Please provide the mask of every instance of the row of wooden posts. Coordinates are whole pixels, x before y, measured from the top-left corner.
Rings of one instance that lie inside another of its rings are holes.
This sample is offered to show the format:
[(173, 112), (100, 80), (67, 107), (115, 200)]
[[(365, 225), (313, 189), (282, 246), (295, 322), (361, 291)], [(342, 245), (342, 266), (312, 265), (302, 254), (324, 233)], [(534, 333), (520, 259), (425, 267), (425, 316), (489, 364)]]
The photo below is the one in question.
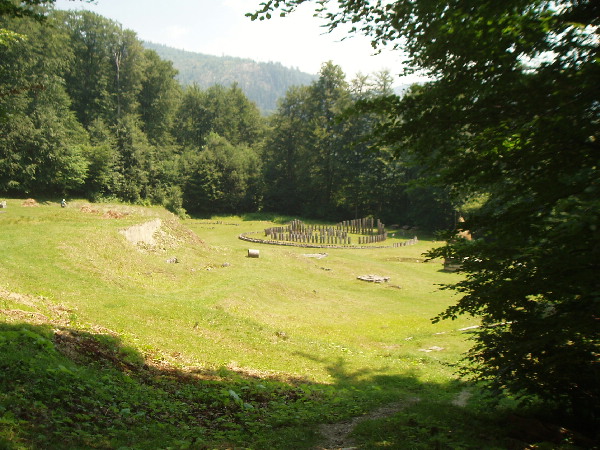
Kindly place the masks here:
[(358, 236), (358, 245), (362, 245), (371, 243), (382, 242), (387, 239), (387, 233), (383, 223), (378, 219), (366, 218), (341, 222), (334, 226), (312, 225), (308, 225), (299, 220), (294, 220), (285, 226), (277, 227), (273, 227), (265, 229), (265, 235), (273, 240), (292, 242), (343, 245), (352, 245), (350, 234), (361, 234), (365, 236)]
[(394, 243), (392, 247), (399, 247), (413, 245), (417, 243), (418, 241), (418, 239), (416, 235), (415, 237), (409, 240), (397, 243)]
[(341, 228), (346, 231), (355, 234), (383, 235), (385, 234), (385, 227), (383, 223), (379, 219), (375, 219), (371, 217), (367, 217), (369, 218), (356, 219), (348, 221), (344, 221), (337, 224), (336, 226)]
[(385, 241), (387, 238), (387, 231), (382, 234), (358, 237), (358, 244), (361, 245), (374, 243), (381, 242)]
[(323, 244), (342, 245), (352, 245), (351, 237), (346, 234), (333, 235), (325, 234), (290, 233), (284, 233), (274, 232), (269, 235), (272, 240), (288, 242)]

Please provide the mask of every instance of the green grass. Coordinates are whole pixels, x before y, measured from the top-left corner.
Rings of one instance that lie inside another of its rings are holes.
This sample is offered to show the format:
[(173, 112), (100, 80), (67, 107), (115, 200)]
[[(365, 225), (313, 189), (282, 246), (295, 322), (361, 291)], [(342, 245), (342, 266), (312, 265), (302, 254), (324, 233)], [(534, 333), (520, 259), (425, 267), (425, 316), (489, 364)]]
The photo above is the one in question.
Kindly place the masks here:
[[(92, 205), (92, 212), (82, 210), (83, 202), (71, 202), (66, 210), (51, 202), (37, 207), (24, 207), (14, 198), (0, 216), (0, 345), (12, 357), (11, 376), (0, 376), (0, 448), (35, 448), (49, 446), (115, 448), (309, 448), (319, 443), (318, 425), (364, 414), (378, 405), (420, 398), (398, 414), (357, 427), (356, 438), (366, 448), (478, 448), (502, 441), (503, 437), (479, 409), (481, 399), (461, 408), (451, 404), (465, 386), (455, 378), (453, 366), (469, 346), (466, 333), (458, 330), (476, 323), (468, 318), (433, 325), (430, 319), (453, 302), (450, 292), (438, 290), (438, 284), (455, 282), (459, 275), (443, 272), (440, 262), (412, 262), (437, 242), (422, 240), (415, 246), (380, 249), (318, 249), (250, 244), (237, 238), (242, 232), (257, 231), (282, 222), (279, 217), (218, 217), (180, 221), (162, 209), (112, 205)], [(156, 248), (137, 248), (118, 231), (160, 217), (165, 233)], [(57, 330), (72, 333), (89, 347), (65, 346), (55, 338)], [(375, 284), (356, 280), (365, 273), (389, 276), (389, 283)], [(434, 434), (423, 428), (430, 410), (437, 411)], [(328, 252), (325, 259), (307, 258), (306, 253)], [(247, 258), (248, 247), (260, 250), (260, 258)], [(120, 218), (106, 218), (107, 210), (127, 213)], [(488, 437), (484, 440), (466, 420)], [(166, 263), (175, 256), (179, 264)], [(90, 401), (82, 401), (84, 390)]]

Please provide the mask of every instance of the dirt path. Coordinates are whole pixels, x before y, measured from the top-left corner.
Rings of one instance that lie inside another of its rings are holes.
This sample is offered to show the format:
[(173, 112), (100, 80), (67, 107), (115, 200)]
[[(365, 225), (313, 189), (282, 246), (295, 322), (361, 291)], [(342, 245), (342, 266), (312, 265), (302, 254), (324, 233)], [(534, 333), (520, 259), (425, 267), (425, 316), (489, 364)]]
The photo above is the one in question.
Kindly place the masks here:
[(365, 415), (361, 416), (342, 422), (331, 424), (322, 424), (319, 430), (323, 437), (323, 442), (314, 448), (318, 450), (338, 450), (342, 449), (347, 450), (360, 448), (355, 446), (353, 439), (349, 436), (356, 426), (363, 421), (378, 419), (391, 416), (398, 412), (419, 401), (419, 398), (411, 398), (401, 403), (392, 403), (381, 407)]

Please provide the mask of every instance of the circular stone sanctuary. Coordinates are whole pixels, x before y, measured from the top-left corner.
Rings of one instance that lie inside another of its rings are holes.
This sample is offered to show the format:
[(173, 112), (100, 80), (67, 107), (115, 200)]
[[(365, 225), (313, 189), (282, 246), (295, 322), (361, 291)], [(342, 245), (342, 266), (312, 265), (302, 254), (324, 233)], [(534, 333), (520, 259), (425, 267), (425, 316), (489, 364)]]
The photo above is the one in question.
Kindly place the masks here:
[(265, 228), (263, 238), (254, 236), (263, 232), (249, 232), (238, 235), (241, 240), (257, 243), (315, 248), (384, 248), (397, 247), (414, 244), (418, 241), (417, 236), (409, 240), (391, 245), (371, 245), (383, 243), (387, 239), (388, 234), (383, 223), (378, 219), (368, 218), (357, 219), (341, 222), (335, 225), (309, 225), (299, 220), (294, 220), (283, 226)]

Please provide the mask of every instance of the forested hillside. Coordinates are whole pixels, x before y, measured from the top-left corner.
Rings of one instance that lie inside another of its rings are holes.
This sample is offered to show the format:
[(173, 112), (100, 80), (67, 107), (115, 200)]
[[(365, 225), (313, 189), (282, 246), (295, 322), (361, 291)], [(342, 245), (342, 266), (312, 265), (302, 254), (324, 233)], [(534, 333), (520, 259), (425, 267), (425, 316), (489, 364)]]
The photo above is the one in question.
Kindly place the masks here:
[[(392, 77), (386, 71), (348, 81), (340, 68), (332, 63), (324, 64), (318, 77), (307, 85), (297, 85), (284, 92), (286, 82), (294, 82), (293, 73), (275, 64), (260, 66), (239, 60), (265, 79), (264, 86), (275, 84), (281, 91), (281, 105), (267, 118), (242, 90), (242, 83), (229, 84), (224, 71), (219, 77), (223, 83), (204, 88), (200, 83), (179, 83), (173, 63), (162, 58), (155, 50), (146, 49), (135, 33), (113, 21), (93, 13), (42, 10), (47, 18), (41, 21), (7, 14), (0, 18), (3, 39), (0, 43), (0, 195), (22, 196), (86, 197), (92, 200), (117, 199), (128, 202), (161, 204), (179, 214), (241, 213), (265, 210), (337, 220), (374, 214), (387, 222), (434, 227), (448, 221), (450, 209), (441, 190), (410, 187), (417, 170), (408, 158), (394, 157), (391, 148), (376, 143), (369, 137), (381, 119), (375, 112), (359, 112), (355, 107), (360, 101), (392, 94)], [(209, 58), (196, 72), (208, 81), (216, 75)], [(282, 69), (279, 77), (262, 72), (258, 68)]]
[(184, 85), (197, 84), (204, 89), (217, 84), (228, 86), (236, 82), (248, 98), (255, 103), (263, 113), (270, 113), (276, 110), (278, 99), (282, 98), (290, 87), (300, 85), (307, 85), (316, 79), (315, 75), (305, 73), (297, 69), (284, 67), (281, 63), (272, 62), (264, 63), (258, 62), (248, 59), (225, 56), (221, 57), (185, 51), (159, 44), (148, 42), (143, 42), (144, 47), (155, 51), (161, 58), (172, 62), (174, 66), (178, 71), (177, 79)]

